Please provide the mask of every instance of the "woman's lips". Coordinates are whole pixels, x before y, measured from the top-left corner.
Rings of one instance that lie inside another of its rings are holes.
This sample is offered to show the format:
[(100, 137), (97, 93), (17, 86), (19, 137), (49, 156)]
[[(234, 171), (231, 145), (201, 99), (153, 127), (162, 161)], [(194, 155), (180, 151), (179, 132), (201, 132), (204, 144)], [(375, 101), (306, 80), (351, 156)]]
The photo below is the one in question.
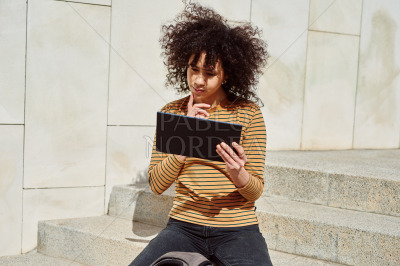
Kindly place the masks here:
[(204, 93), (204, 90), (195, 88), (193, 88), (195, 93), (197, 94), (201, 94)]

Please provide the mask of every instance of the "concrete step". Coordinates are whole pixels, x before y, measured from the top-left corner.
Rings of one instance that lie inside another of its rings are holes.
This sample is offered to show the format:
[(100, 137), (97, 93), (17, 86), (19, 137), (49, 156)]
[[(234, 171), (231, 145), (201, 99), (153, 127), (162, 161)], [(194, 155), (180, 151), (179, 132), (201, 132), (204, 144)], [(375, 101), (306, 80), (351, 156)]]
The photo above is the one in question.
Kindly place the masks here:
[[(274, 197), (263, 197), (257, 201), (257, 214), (259, 218), (261, 230), (271, 248), (289, 253), (352, 265), (366, 264), (371, 263), (375, 265), (400, 265), (400, 217), (342, 209), (290, 200), (276, 196)], [(133, 186), (119, 186), (114, 188), (112, 195), (113, 201), (110, 200), (109, 215), (118, 215), (127, 219), (164, 226), (168, 218), (168, 213), (174, 197), (170, 194), (157, 196), (150, 192), (149, 188), (145, 186), (140, 188)], [(132, 200), (136, 206), (135, 211), (127, 208)]]
[[(400, 150), (350, 150), (348, 151), (280, 151), (268, 152), (265, 179), (265, 186), (263, 196), (278, 196), (293, 200), (318, 204), (333, 207), (363, 211), (400, 217)], [(110, 215), (115, 215), (123, 210), (130, 203), (135, 201), (129, 193), (139, 190), (145, 189), (147, 185), (132, 186), (132, 191), (128, 189), (127, 194), (119, 198), (127, 188), (123, 186), (119, 186), (115, 189), (119, 190), (117, 194), (113, 193), (110, 200), (116, 203), (110, 203)], [(123, 216), (128, 219), (132, 217), (136, 205), (132, 204), (130, 208), (126, 209)], [(153, 198), (167, 209), (172, 203), (160, 198)], [(162, 195), (173, 195), (173, 186)]]
[(121, 185), (113, 187), (109, 202), (108, 211), (108, 215), (133, 221), (136, 221), (158, 226), (165, 227), (167, 222), (169, 213), (172, 206), (174, 194), (174, 187), (173, 185), (161, 195), (155, 195), (150, 189), (148, 185)]
[(77, 262), (72, 262), (72, 261), (59, 258), (55, 258), (38, 253), (36, 252), (31, 252), (26, 254), (10, 256), (6, 256), (0, 257), (0, 265), (5, 266), (56, 266), (54, 265), (61, 266), (79, 266), (84, 265)]
[[(39, 229), (38, 252), (43, 254), (62, 258), (88, 265), (128, 265), (154, 236), (163, 228), (161, 227), (144, 224), (106, 215), (107, 216), (45, 221), (39, 223)], [(270, 253), (272, 260), (275, 266), (286, 265), (339, 265), (329, 262), (271, 250)]]
[(396, 216), (400, 216), (400, 149), (394, 150), (357, 150), (335, 151), (271, 151), (267, 153), (264, 196), (278, 195), (289, 199), (329, 206)]
[(290, 253), (352, 265), (400, 265), (400, 217), (376, 214), (351, 210), (341, 209), (289, 200), (284, 198), (272, 197), (265, 197), (257, 201), (257, 214), (260, 224), (260, 229), (271, 248)]
[(158, 234), (161, 229), (160, 227), (135, 222), (105, 215), (106, 216), (44, 221), (39, 222), (38, 247), (38, 252), (50, 256), (62, 258), (88, 265), (128, 265), (140, 252), (148, 243), (148, 242)]

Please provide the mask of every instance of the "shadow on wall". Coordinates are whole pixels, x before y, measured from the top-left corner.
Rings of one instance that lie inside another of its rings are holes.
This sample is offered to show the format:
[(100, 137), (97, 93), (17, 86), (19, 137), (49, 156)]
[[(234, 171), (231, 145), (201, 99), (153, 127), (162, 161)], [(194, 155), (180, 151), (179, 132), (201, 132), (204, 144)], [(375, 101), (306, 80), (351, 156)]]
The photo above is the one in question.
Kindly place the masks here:
[(136, 176), (133, 177), (131, 183), (132, 184), (146, 184), (148, 181), (148, 168), (147, 166), (144, 170), (140, 171), (137, 172)]

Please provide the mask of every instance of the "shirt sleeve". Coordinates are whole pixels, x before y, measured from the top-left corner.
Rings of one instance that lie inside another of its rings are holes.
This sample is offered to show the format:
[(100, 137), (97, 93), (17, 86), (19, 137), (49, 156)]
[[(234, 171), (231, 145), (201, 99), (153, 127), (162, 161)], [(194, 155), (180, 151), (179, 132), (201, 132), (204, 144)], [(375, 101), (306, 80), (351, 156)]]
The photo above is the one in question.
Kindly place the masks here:
[[(179, 160), (177, 156), (173, 154), (168, 154), (157, 151), (156, 146), (156, 133), (155, 135), (152, 150), (152, 154), (150, 163), (148, 171), (148, 181), (151, 189), (155, 194), (159, 195), (169, 188), (173, 182), (177, 179), (182, 167), (185, 163)], [(168, 110), (164, 107), (161, 111), (165, 112)]]
[(266, 131), (264, 119), (261, 110), (257, 106), (253, 112), (252, 117), (247, 127), (243, 133), (242, 146), (244, 150), (247, 157), (247, 163), (245, 164), (245, 168), (250, 175), (250, 179), (248, 183), (242, 188), (238, 189), (239, 193), (245, 198), (250, 201), (254, 201), (258, 199), (261, 195), (263, 191), (264, 185), (264, 180), (263, 178), (265, 166), (266, 148)]

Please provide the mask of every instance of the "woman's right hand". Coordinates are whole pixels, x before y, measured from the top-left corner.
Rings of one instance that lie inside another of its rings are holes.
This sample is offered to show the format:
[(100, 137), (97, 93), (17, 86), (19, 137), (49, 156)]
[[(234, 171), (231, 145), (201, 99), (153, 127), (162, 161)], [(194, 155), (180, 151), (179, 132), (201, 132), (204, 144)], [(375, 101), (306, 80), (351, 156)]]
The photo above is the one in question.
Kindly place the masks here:
[(193, 93), (191, 93), (190, 96), (188, 104), (188, 109), (187, 116), (195, 117), (198, 118), (202, 118), (209, 117), (209, 115), (207, 111), (203, 109), (208, 109), (210, 108), (210, 104), (200, 103), (193, 104), (194, 98)]
[[(203, 109), (209, 109), (210, 107), (210, 105), (209, 104), (201, 103), (193, 104), (193, 98), (194, 100), (193, 93), (191, 93), (190, 96), (188, 104), (188, 108), (187, 116), (199, 118), (202, 118), (209, 117), (209, 115), (207, 111)], [(186, 160), (186, 156), (182, 155), (176, 155), (179, 160), (183, 162), (187, 161)]]

